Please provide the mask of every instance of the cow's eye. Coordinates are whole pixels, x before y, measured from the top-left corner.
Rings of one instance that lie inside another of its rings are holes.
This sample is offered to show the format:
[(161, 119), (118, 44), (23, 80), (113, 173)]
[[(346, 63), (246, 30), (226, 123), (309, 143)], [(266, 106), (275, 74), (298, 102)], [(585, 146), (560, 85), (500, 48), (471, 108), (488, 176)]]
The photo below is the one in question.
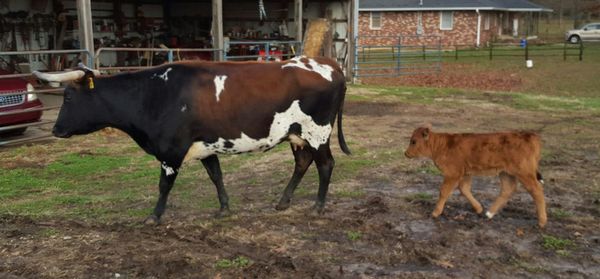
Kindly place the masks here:
[(415, 140), (411, 140), (411, 142), (409, 142), (413, 145), (417, 143), (416, 142)]
[(71, 96), (68, 96), (68, 95), (64, 97), (64, 101), (67, 102), (71, 101)]

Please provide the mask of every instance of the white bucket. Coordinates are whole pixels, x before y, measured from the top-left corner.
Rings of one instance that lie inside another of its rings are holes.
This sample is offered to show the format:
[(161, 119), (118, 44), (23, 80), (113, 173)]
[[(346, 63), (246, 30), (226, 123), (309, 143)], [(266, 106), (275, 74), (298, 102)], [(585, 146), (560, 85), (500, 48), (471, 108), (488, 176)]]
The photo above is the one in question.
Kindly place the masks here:
[(526, 60), (526, 67), (528, 68), (532, 68), (533, 66), (533, 61), (531, 60)]

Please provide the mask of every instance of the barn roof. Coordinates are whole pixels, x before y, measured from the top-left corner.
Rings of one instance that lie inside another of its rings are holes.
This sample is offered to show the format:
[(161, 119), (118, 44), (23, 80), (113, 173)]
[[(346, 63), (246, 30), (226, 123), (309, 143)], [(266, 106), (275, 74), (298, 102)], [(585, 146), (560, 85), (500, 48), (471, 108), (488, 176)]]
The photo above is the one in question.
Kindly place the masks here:
[(484, 10), (507, 11), (532, 12), (551, 12), (552, 10), (548, 8), (531, 2), (526, 0), (360, 0), (359, 11), (423, 11), (460, 10)]

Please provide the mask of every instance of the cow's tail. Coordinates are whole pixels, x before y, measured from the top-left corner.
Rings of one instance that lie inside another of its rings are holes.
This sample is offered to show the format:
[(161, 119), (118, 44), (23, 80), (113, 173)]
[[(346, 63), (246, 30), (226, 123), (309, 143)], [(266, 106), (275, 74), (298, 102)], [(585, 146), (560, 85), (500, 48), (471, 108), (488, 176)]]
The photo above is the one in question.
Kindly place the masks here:
[(536, 177), (538, 181), (542, 184), (544, 184), (544, 180), (540, 172), (538, 171), (536, 171)]
[(342, 127), (342, 119), (344, 102), (346, 91), (346, 87), (345, 85), (340, 99), (340, 103), (337, 114), (337, 126), (338, 132), (337, 130), (338, 140), (339, 144), (342, 150), (345, 154), (349, 155), (352, 153), (351, 152), (346, 143), (343, 132)]

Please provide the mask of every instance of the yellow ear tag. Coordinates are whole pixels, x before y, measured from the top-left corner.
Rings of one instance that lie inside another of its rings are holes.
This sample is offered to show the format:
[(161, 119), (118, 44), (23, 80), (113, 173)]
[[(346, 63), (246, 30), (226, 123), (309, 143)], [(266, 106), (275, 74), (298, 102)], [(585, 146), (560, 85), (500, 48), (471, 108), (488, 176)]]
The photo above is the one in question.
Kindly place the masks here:
[(92, 77), (90, 77), (88, 78), (89, 82), (89, 89), (94, 89), (95, 85), (94, 87), (94, 82)]

